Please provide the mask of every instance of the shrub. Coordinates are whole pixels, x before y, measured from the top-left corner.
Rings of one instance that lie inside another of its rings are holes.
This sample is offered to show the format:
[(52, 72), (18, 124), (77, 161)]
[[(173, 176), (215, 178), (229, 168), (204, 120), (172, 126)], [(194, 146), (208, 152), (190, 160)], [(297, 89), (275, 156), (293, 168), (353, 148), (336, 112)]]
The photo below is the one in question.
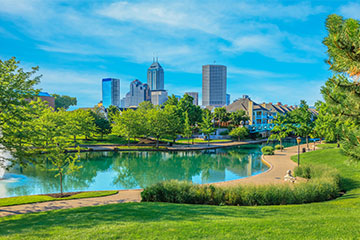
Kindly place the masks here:
[(271, 146), (264, 146), (261, 150), (264, 155), (274, 155), (274, 148)]
[(246, 206), (267, 205), (299, 204), (306, 203), (324, 201), (336, 198), (339, 194), (339, 188), (340, 180), (339, 173), (334, 169), (324, 166), (320, 166), (305, 165), (296, 168), (295, 172), (297, 176), (308, 178), (308, 182), (299, 183), (292, 185), (286, 184), (257, 186), (243, 185), (232, 187), (219, 187), (212, 185), (205, 185), (193, 184), (190, 182), (184, 182), (173, 180), (159, 183), (145, 188), (141, 194), (143, 202), (159, 202), (182, 203), (198, 204), (221, 205), (242, 205)]
[(279, 144), (278, 144), (276, 145), (275, 146), (276, 151), (277, 150), (284, 149), (284, 146)]
[(225, 130), (225, 131), (220, 132), (220, 135), (228, 135), (229, 134), (229, 130)]

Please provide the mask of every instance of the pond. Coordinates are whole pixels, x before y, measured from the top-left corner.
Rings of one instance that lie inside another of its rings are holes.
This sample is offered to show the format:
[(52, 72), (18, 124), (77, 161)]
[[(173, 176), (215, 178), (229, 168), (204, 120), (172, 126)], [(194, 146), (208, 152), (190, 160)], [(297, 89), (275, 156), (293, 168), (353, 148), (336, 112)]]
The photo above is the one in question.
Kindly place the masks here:
[[(81, 153), (82, 167), (79, 171), (65, 177), (64, 182), (64, 191), (68, 192), (81, 191), (106, 190), (137, 189), (142, 188), (161, 181), (173, 179), (191, 181), (195, 183), (211, 183), (239, 179), (262, 173), (269, 168), (261, 160), (261, 144), (254, 144), (235, 147), (209, 150), (193, 151), (171, 152), (91, 152)], [(15, 167), (5, 174), (5, 178), (0, 181), (0, 197), (6, 197), (39, 194), (55, 193), (60, 191), (59, 179), (54, 177), (56, 173), (51, 171), (46, 168), (37, 166), (30, 166), (26, 168)], [(285, 146), (295, 145), (294, 141), (284, 143)]]

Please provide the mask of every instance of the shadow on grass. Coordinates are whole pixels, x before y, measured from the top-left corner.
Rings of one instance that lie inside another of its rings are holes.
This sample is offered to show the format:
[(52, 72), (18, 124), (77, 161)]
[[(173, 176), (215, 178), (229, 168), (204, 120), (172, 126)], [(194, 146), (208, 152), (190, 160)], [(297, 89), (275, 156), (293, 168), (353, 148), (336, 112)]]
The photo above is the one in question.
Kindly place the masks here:
[(75, 228), (90, 228), (96, 225), (130, 222), (134, 222), (177, 221), (195, 221), (218, 218), (240, 217), (247, 218), (261, 218), (275, 214), (279, 211), (273, 208), (241, 207), (241, 212), (239, 207), (233, 206), (220, 207), (216, 206), (200, 205), (174, 204), (158, 203), (127, 203), (123, 204), (114, 204), (103, 206), (69, 209), (58, 211), (45, 212), (30, 214), (12, 216), (8, 217), (0, 218), (0, 236), (4, 235), (30, 232), (34, 235), (36, 231), (54, 227)]

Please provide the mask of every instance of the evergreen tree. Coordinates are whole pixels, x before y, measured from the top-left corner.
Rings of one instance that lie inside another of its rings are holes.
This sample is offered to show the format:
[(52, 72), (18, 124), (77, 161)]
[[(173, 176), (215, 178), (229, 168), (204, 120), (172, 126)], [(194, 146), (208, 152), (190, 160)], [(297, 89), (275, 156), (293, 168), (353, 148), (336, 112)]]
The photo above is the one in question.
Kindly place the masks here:
[(330, 111), (344, 122), (342, 133), (342, 145), (343, 149), (346, 153), (354, 158), (360, 159), (360, 86), (359, 82), (360, 70), (360, 21), (353, 19), (345, 19), (335, 14), (331, 14), (326, 21), (326, 27), (329, 35), (324, 39), (323, 43), (327, 46), (328, 60), (330, 67), (334, 74), (334, 76), (330, 78), (322, 89), (322, 93)]

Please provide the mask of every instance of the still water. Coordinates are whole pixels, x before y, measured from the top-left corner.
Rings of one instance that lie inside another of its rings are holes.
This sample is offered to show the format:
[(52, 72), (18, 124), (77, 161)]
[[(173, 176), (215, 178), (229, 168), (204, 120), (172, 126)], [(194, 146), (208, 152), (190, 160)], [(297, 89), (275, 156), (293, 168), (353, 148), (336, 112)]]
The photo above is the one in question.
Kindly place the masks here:
[[(79, 171), (65, 177), (64, 182), (64, 191), (70, 192), (75, 191), (108, 190), (133, 189), (143, 188), (152, 184), (165, 180), (174, 179), (191, 181), (195, 183), (211, 183), (238, 179), (258, 174), (267, 170), (268, 168), (261, 160), (261, 144), (255, 144), (236, 147), (219, 149), (185, 152), (93, 152), (81, 153), (82, 167)], [(5, 174), (5, 178), (0, 181), (0, 197), (20, 196), (25, 195), (53, 193), (59, 192), (59, 179), (54, 177), (56, 173), (42, 167), (34, 166), (30, 166), (26, 168), (15, 167)], [(289, 146), (294, 144), (294, 142), (288, 142), (283, 145)]]

